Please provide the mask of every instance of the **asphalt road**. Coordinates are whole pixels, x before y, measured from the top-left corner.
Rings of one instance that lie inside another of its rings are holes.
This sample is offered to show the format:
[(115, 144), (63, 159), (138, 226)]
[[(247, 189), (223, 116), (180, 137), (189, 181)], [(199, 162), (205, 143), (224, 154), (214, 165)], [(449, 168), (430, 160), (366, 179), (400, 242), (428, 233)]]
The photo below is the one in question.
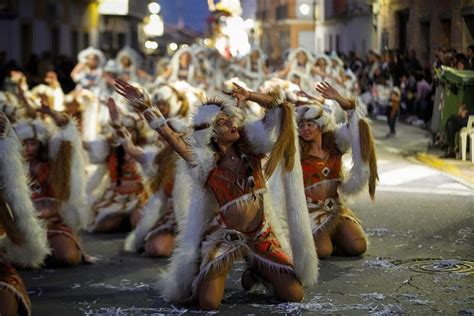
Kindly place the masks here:
[[(250, 294), (243, 291), (240, 286), (240, 275), (243, 270), (243, 264), (237, 264), (227, 282), (225, 295), (220, 311), (223, 315), (265, 315), (271, 313), (300, 314), (390, 315), (403, 313), (421, 315), (473, 315), (474, 308), (474, 189), (448, 175), (414, 162), (409, 156), (418, 150), (422, 150), (427, 140), (423, 132), (408, 128), (399, 130), (398, 139), (384, 140), (385, 126), (375, 123), (374, 133), (377, 138), (380, 180), (374, 204), (365, 194), (347, 203), (360, 218), (370, 239), (369, 249), (363, 257), (351, 259), (336, 257), (320, 261), (320, 283), (314, 287), (306, 290), (304, 303), (298, 304), (282, 304), (275, 301), (262, 290)], [(86, 235), (82, 236), (87, 252), (101, 260), (93, 264), (70, 269), (44, 269), (36, 271), (20, 271), (27, 285), (32, 302), (34, 315), (122, 315), (199, 313), (198, 309), (171, 305), (163, 301), (153, 288), (160, 270), (168, 261), (146, 258), (122, 252), (123, 235)]]

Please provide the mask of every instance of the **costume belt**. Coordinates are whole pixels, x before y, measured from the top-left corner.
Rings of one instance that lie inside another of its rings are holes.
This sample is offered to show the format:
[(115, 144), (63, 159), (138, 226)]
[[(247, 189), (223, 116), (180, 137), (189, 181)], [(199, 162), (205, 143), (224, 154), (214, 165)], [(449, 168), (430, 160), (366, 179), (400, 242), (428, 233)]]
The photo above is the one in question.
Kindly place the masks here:
[(244, 243), (247, 241), (253, 241), (258, 239), (268, 228), (268, 224), (265, 218), (260, 225), (252, 232), (243, 232), (230, 228), (228, 228), (224, 220), (223, 216), (219, 213), (217, 219), (217, 221), (222, 228), (226, 230), (224, 237), (225, 241), (229, 243)]
[(308, 208), (310, 211), (310, 213), (313, 212), (318, 209), (323, 209), (330, 212), (334, 211), (339, 207), (340, 203), (340, 202), (338, 198), (327, 198), (323, 200), (319, 200), (313, 201), (312, 199), (308, 198), (307, 199), (307, 204)]

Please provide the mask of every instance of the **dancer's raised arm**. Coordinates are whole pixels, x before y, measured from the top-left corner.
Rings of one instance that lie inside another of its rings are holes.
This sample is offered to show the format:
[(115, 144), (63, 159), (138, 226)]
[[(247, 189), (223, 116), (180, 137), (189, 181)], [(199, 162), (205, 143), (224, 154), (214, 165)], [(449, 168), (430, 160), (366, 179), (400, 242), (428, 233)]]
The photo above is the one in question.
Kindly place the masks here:
[(186, 161), (191, 162), (193, 156), (191, 147), (175, 132), (170, 128), (161, 112), (155, 107), (151, 105), (150, 101), (145, 98), (144, 94), (135, 87), (124, 81), (117, 78), (115, 85), (117, 93), (127, 99), (129, 104), (135, 111), (139, 113), (145, 118), (152, 129), (158, 132), (173, 149)]

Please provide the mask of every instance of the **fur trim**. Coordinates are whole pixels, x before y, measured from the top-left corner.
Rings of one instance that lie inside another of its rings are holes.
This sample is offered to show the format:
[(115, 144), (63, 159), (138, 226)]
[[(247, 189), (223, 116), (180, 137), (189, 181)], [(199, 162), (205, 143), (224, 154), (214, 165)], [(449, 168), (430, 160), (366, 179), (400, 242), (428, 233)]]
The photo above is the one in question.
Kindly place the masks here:
[(331, 116), (324, 111), (323, 107), (316, 104), (308, 104), (300, 106), (296, 109), (297, 113), (297, 124), (304, 120), (311, 121), (318, 125), (323, 133), (334, 129), (334, 123)]
[(166, 271), (161, 274), (157, 285), (161, 293), (167, 301), (185, 301), (191, 298), (192, 294), (192, 282), (198, 271), (198, 265), (200, 244), (204, 234), (207, 225), (214, 216), (213, 211), (218, 209), (217, 203), (211, 192), (203, 187), (203, 182), (195, 178), (191, 178), (191, 192), (189, 205), (190, 209), (186, 218), (177, 237), (177, 246), (170, 260), (170, 263)]
[(376, 182), (378, 179), (377, 165), (375, 149), (375, 145), (373, 137), (371, 133), (370, 127), (367, 121), (362, 118), (359, 122), (360, 141), (362, 161), (363, 159), (364, 163), (369, 165), (370, 171), (370, 175), (368, 183), (369, 194), (372, 200), (374, 200), (375, 196)]
[(282, 113), (280, 108), (277, 108), (266, 111), (264, 120), (257, 119), (256, 117), (248, 117), (244, 125), (246, 135), (248, 139), (252, 145), (252, 150), (255, 154), (260, 155), (269, 153), (272, 149), (278, 138), (280, 134), (280, 125), (282, 117)]
[(16, 133), (20, 140), (31, 139), (36, 139), (42, 143), (45, 144), (48, 140), (50, 136), (47, 126), (43, 121), (39, 120), (32, 121), (21, 121), (13, 125)]
[(103, 164), (98, 166), (97, 167), (92, 174), (88, 179), (86, 192), (88, 196), (88, 201), (89, 208), (101, 197), (105, 194), (106, 190), (110, 187), (111, 179), (108, 173), (107, 165)]
[(170, 82), (179, 81), (178, 75), (180, 64), (179, 66), (179, 61), (182, 54), (187, 53), (189, 53), (191, 57), (188, 73), (187, 79), (186, 80), (187, 82), (192, 84), (194, 80), (195, 70), (194, 60), (193, 53), (192, 49), (189, 47), (184, 47), (180, 49), (179, 49), (173, 56), (171, 60), (170, 65), (172, 69), (172, 72), (168, 81)]
[(143, 211), (143, 215), (136, 227), (126, 238), (124, 246), (124, 250), (130, 252), (136, 252), (144, 246), (145, 238), (146, 236), (156, 223), (161, 216), (168, 203), (164, 193), (164, 188), (153, 195), (148, 201), (146, 205), (142, 210)]
[[(67, 198), (61, 207), (61, 213), (67, 225), (75, 229), (82, 229), (87, 227), (92, 220), (92, 214), (87, 204), (86, 189), (86, 182), (85, 165), (80, 134), (75, 120), (70, 119), (69, 123), (64, 127), (59, 130), (58, 134), (50, 140), (50, 156), (53, 160), (56, 166), (62, 161), (66, 159), (65, 153), (59, 150), (65, 142), (69, 142), (71, 146), (69, 170), (61, 170), (61, 173), (65, 172), (69, 173), (68, 177), (69, 181), (64, 185), (69, 187)], [(65, 177), (65, 175), (57, 175), (59, 176)]]
[[(300, 163), (292, 163), (291, 168), (281, 159), (269, 181), (269, 189), (276, 202), (272, 204), (282, 220), (282, 225), (287, 233), (290, 242), (295, 271), (301, 282), (306, 286), (314, 285), (317, 281), (318, 277), (318, 259), (315, 250), (308, 209), (304, 192), (303, 175), (302, 167)], [(293, 150), (287, 152), (293, 156), (294, 161), (300, 161), (299, 146), (294, 145), (298, 142), (297, 134), (294, 133), (287, 137), (293, 137), (294, 143), (287, 143), (286, 146), (294, 146)], [(296, 131), (296, 123), (294, 115), (280, 122), (289, 126), (292, 130)]]
[(98, 139), (87, 143), (90, 148), (88, 152), (89, 156), (89, 161), (93, 164), (98, 164), (105, 163), (105, 162), (107, 158), (110, 153), (110, 147), (106, 139), (104, 138), (100, 138)]
[(1, 248), (5, 249), (2, 260), (23, 266), (29, 266), (36, 267), (42, 264), (45, 258), (50, 252), (48, 244), (46, 231), (41, 222), (38, 218), (30, 197), (27, 176), (21, 153), (21, 146), (15, 134), (11, 130), (8, 136), (0, 140), (0, 187), (3, 198), (11, 208), (14, 218), (14, 224), (20, 235), (23, 241), (21, 245), (14, 244), (10, 239), (6, 238), (0, 241)]
[(106, 60), (105, 56), (102, 51), (93, 47), (89, 47), (79, 52), (78, 57), (78, 61), (81, 63), (86, 63), (87, 59), (87, 56), (92, 54), (97, 56), (99, 59), (99, 67), (103, 67), (104, 63), (105, 65)]
[(352, 195), (360, 193), (370, 177), (370, 168), (368, 164), (363, 161), (361, 150), (361, 146), (359, 126), (359, 122), (362, 118), (356, 109), (349, 112), (350, 118), (348, 123), (341, 128), (347, 128), (348, 132), (337, 133), (336, 137), (344, 135), (349, 135), (350, 136), (349, 140), (341, 141), (343, 140), (336, 140), (337, 143), (345, 142), (349, 141), (351, 145), (353, 166), (339, 188), (340, 193), (343, 195)]

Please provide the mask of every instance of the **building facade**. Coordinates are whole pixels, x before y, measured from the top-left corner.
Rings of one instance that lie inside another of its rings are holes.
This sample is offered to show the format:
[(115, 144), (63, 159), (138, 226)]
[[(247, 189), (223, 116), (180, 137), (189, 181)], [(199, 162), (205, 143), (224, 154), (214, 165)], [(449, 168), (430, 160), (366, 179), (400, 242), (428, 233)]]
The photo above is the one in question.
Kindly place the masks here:
[(89, 46), (100, 48), (109, 53), (113, 53), (120, 48), (126, 45), (139, 49), (139, 42), (137, 29), (143, 18), (147, 13), (147, 0), (120, 1), (127, 6), (127, 11), (124, 15), (114, 14), (99, 14), (99, 1), (95, 0), (0, 0), (0, 51), (5, 51), (8, 59), (13, 59), (22, 65), (33, 54), (39, 55), (46, 52), (50, 52), (54, 55), (75, 55), (81, 50)]
[(257, 0), (256, 32), (257, 40), (264, 52), (273, 60), (281, 60), (287, 52), (289, 48), (304, 47), (311, 51), (314, 51), (314, 11), (316, 0)]
[(350, 51), (354, 51), (360, 54), (364, 53), (371, 49), (375, 30), (372, 19), (372, 5), (370, 1), (364, 0), (319, 0), (316, 6), (316, 21), (315, 38), (316, 46), (315, 48), (317, 52), (331, 52), (333, 51), (347, 53)]
[(474, 0), (439, 0), (435, 1), (427, 0), (379, 0), (373, 2), (373, 12), (376, 23), (376, 39), (374, 48), (380, 51), (387, 48), (403, 51), (414, 50), (418, 58), (425, 64), (433, 60), (437, 48), (452, 48), (462, 52), (466, 51), (467, 46), (473, 44), (474, 28)]

